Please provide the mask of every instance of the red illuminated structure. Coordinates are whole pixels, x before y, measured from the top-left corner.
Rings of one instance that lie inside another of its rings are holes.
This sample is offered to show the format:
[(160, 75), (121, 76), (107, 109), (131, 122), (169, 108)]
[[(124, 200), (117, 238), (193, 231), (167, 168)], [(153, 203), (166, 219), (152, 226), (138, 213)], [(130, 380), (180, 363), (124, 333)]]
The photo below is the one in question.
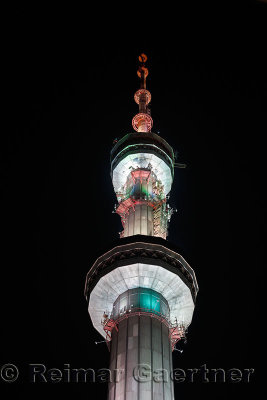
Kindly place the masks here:
[(141, 88), (135, 93), (134, 98), (136, 102), (139, 106), (139, 113), (134, 116), (132, 120), (132, 125), (135, 131), (140, 132), (151, 132), (152, 127), (153, 125), (153, 121), (150, 115), (150, 109), (147, 107), (151, 100), (151, 94), (146, 88), (146, 79), (148, 75), (148, 69), (144, 66), (147, 60), (147, 56), (145, 54), (141, 54), (139, 57), (140, 64), (137, 73), (140, 79), (141, 83)]

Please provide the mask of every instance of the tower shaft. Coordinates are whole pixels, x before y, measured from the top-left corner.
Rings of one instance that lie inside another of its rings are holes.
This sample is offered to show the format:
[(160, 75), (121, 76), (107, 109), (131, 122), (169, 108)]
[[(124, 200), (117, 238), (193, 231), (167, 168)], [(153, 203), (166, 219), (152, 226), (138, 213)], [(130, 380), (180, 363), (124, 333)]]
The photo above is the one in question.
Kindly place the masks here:
[(110, 371), (117, 370), (117, 382), (109, 383), (108, 400), (174, 400), (174, 394), (173, 382), (170, 378), (170, 372), (172, 368), (172, 358), (169, 331), (168, 327), (157, 319), (144, 315), (137, 315), (130, 318), (126, 318), (119, 323), (118, 327), (118, 331), (114, 329), (112, 333), (110, 363)]
[(114, 303), (111, 317), (117, 324), (117, 329), (113, 329), (112, 334), (111, 346), (110, 371), (116, 370), (116, 380), (110, 383), (108, 400), (115, 400), (119, 399), (128, 400), (143, 400), (162, 399), (173, 400), (173, 387), (168, 375), (171, 368), (172, 361), (171, 354), (171, 345), (168, 326), (168, 320), (170, 311), (168, 301), (161, 295), (154, 290), (142, 288), (138, 288), (128, 290), (120, 295)]
[[(170, 218), (172, 211), (170, 207), (166, 203), (166, 197), (163, 184), (157, 176), (152, 170), (152, 166), (147, 158), (147, 168), (135, 168), (130, 172), (122, 189), (117, 195), (119, 202), (116, 212), (120, 215), (124, 229), (121, 233), (120, 237), (125, 237), (138, 234), (153, 236), (158, 236), (166, 239), (167, 233), (167, 224)], [(144, 154), (143, 157), (143, 162), (145, 159)]]

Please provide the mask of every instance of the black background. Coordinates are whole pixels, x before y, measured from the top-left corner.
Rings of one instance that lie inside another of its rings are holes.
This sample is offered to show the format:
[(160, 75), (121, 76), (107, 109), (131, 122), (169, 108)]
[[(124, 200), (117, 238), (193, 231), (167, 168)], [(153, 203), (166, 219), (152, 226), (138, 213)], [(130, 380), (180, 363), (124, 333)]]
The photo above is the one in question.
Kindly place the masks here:
[(216, 8), (204, 3), (197, 9), (188, 4), (186, 9), (179, 4), (176, 11), (170, 7), (145, 8), (140, 4), (129, 6), (99, 5), (99, 9), (71, 7), (37, 9), (29, 7), (11, 10), (8, 16), (2, 52), (5, 71), (2, 76), (4, 102), (1, 138), (1, 219), (1, 364), (12, 363), (18, 366), (20, 375), (16, 383), (1, 382), (1, 390), (7, 399), (24, 394), (28, 399), (60, 396), (65, 399), (106, 398), (107, 385), (103, 384), (29, 383), (28, 363), (43, 363), (49, 368), (63, 368), (64, 364), (70, 364), (72, 368), (108, 368), (109, 354), (105, 344), (94, 345), (101, 338), (91, 325), (83, 292), (86, 273), (100, 249), (117, 237), (121, 227), (119, 216), (111, 213), (116, 201), (110, 177), (109, 156), (113, 140), (131, 131), (131, 119), (138, 109), (132, 97), (139, 86), (136, 73), (140, 51), (148, 55), (149, 75), (147, 85), (152, 94), (151, 110), (154, 123), (153, 131), (160, 134), (178, 153), (178, 162), (187, 163), (187, 170), (176, 169), (169, 203), (178, 209), (171, 222), (168, 239), (182, 249), (183, 255), (195, 271), (200, 288), (193, 320), (183, 354), (173, 353), (174, 367), (197, 368), (204, 364), (209, 368), (255, 368), (251, 383), (193, 383), (175, 384), (176, 398), (224, 399), (255, 396), (265, 378), (263, 351), (265, 347), (264, 318), (265, 281), (263, 277), (265, 244), (265, 221), (266, 149), (265, 145), (266, 127), (266, 4), (253, 2), (235, 8), (218, 3)]

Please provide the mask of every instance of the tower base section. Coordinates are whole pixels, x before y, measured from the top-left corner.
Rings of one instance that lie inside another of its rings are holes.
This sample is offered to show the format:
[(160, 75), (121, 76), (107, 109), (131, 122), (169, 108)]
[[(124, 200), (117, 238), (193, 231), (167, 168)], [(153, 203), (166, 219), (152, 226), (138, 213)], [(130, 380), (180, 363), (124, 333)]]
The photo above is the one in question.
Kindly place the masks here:
[(172, 366), (172, 361), (171, 346), (168, 327), (159, 320), (146, 315), (137, 315), (123, 319), (118, 325), (118, 330), (112, 329), (110, 368), (113, 377), (116, 369), (116, 381), (109, 383), (108, 400), (174, 400), (174, 394), (173, 381), (169, 378)]

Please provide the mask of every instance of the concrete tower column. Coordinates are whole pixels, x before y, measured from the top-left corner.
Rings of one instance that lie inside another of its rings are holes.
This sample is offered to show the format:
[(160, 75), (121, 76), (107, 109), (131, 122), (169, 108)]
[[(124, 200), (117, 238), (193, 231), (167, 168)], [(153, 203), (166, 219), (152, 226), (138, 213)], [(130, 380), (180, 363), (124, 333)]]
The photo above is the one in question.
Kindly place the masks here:
[(110, 371), (117, 370), (117, 382), (109, 382), (108, 400), (174, 400), (174, 394), (173, 382), (170, 378), (172, 363), (171, 347), (169, 337), (169, 331), (166, 325), (156, 319), (146, 316), (141, 315), (125, 319), (118, 324), (118, 331), (114, 329), (112, 333), (110, 363)]
[(119, 296), (114, 305), (114, 318), (117, 323), (117, 329), (112, 330), (110, 365), (110, 371), (117, 370), (116, 380), (109, 384), (108, 400), (174, 400), (173, 382), (170, 378), (170, 374), (172, 366), (172, 353), (169, 331), (166, 318), (169, 314), (169, 307), (167, 301), (158, 293), (149, 289), (139, 288), (130, 290)]
[(137, 204), (134, 210), (132, 209), (129, 210), (129, 213), (125, 219), (124, 230), (124, 237), (130, 236), (138, 234), (147, 235), (153, 236), (153, 208), (144, 202), (143, 204)]

